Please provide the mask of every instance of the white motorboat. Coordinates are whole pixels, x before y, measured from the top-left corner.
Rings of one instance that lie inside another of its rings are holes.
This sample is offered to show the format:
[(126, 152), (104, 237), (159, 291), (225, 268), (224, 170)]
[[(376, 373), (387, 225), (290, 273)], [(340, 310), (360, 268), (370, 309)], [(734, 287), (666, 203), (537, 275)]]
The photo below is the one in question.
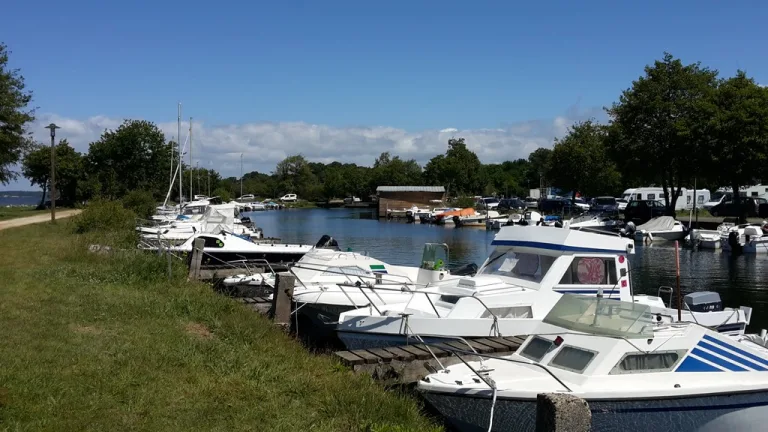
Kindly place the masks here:
[[(215, 233), (226, 232), (248, 238), (257, 238), (261, 237), (261, 231), (253, 229), (249, 219), (245, 222), (239, 216), (236, 206), (229, 204), (207, 205), (203, 214), (192, 213), (178, 216), (176, 220), (170, 222), (160, 223), (154, 226), (142, 226), (136, 227), (142, 241), (151, 244), (158, 241), (170, 245), (179, 245), (196, 233)], [(200, 206), (194, 206), (190, 209), (203, 208)]]
[[(377, 304), (341, 313), (337, 329), (339, 337), (349, 349), (368, 348), (402, 344), (417, 335), (429, 338), (508, 336), (529, 334), (563, 294), (577, 294), (603, 297), (649, 305), (662, 323), (677, 321), (678, 310), (668, 307), (659, 296), (633, 295), (631, 288), (628, 255), (634, 253), (634, 241), (617, 236), (542, 226), (508, 226), (502, 228), (491, 244), (496, 247), (474, 277), (437, 282), (427, 288), (406, 296), (408, 302)], [(687, 295), (679, 313), (682, 321), (693, 321), (733, 334), (742, 334), (751, 317), (751, 308), (723, 308), (718, 294), (707, 292), (704, 299), (700, 292)]]
[[(349, 251), (341, 251), (336, 248), (330, 249), (315, 248), (308, 252), (289, 269), (296, 278), (293, 298), (302, 315), (307, 316), (318, 325), (335, 324), (341, 312), (372, 304), (383, 304), (405, 300), (402, 296), (438, 281), (474, 274), (477, 269), (475, 265), (466, 266), (451, 272), (446, 267), (449, 257), (448, 245), (429, 243), (424, 246), (421, 265), (417, 267), (391, 265), (368, 255)], [(276, 279), (274, 274), (258, 274), (254, 275), (238, 275), (224, 280), (224, 286), (251, 285), (273, 287)]]
[(239, 261), (257, 261), (267, 264), (290, 264), (298, 261), (315, 246), (314, 245), (267, 243), (257, 243), (231, 233), (224, 232), (220, 233), (198, 233), (193, 235), (180, 245), (167, 248), (174, 253), (189, 254), (193, 252), (195, 239), (204, 238), (204, 256), (202, 261), (203, 265), (219, 265)]
[(591, 431), (695, 431), (717, 417), (751, 407), (768, 407), (768, 351), (762, 338), (745, 336), (729, 337), (693, 323), (659, 324), (648, 306), (610, 300), (577, 296), (563, 296), (519, 349), (512, 355), (478, 360), (472, 352), (458, 354), (465, 361), (430, 374), (417, 384), (428, 403), (460, 431), (530, 431), (536, 429), (537, 395), (544, 393), (563, 393), (579, 397), (587, 402), (591, 410)]
[(456, 208), (442, 207), (438, 207), (433, 209), (430, 211), (422, 212), (418, 213), (419, 221), (424, 224), (429, 223), (435, 223), (435, 218), (440, 215), (448, 211), (460, 210)]
[(718, 226), (716, 230), (691, 229), (686, 239), (688, 243), (701, 249), (721, 249), (721, 239), (723, 236), (727, 237), (730, 228), (734, 227), (735, 223), (725, 221)]
[(489, 221), (497, 221), (506, 223), (508, 216), (502, 216), (498, 211), (492, 210), (488, 210), (481, 213), (477, 213), (473, 215), (461, 216), (453, 216), (453, 220), (456, 227), (469, 226), (485, 227)]
[(759, 254), (768, 253), (768, 222), (764, 221), (762, 223), (754, 224), (744, 224), (731, 227), (721, 233), (720, 243), (723, 251), (730, 253)]
[(563, 222), (563, 228), (579, 229), (600, 230), (607, 231), (618, 231), (623, 224), (618, 215), (618, 212), (590, 212)]
[(628, 234), (633, 235), (636, 241), (668, 241), (683, 240), (687, 234), (687, 228), (679, 221), (670, 216), (661, 216), (652, 219), (645, 223), (636, 227), (634, 233), (630, 232), (634, 228), (634, 224), (627, 224), (627, 230)]

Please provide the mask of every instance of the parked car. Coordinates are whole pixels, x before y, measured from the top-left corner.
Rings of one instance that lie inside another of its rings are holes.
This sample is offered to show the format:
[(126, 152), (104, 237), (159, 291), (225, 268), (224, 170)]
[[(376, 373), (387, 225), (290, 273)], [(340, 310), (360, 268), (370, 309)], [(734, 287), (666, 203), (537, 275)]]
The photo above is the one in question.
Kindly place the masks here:
[(607, 196), (602, 196), (594, 199), (593, 201), (592, 210), (608, 212), (614, 212), (619, 210), (619, 206), (615, 197)]
[(729, 192), (722, 192), (718, 191), (713, 194), (709, 201), (703, 204), (703, 207), (708, 211), (720, 204), (727, 201), (732, 201), (733, 197), (733, 194)]
[(666, 210), (665, 206), (661, 202), (654, 200), (634, 200), (629, 201), (624, 212), (624, 220), (627, 222), (632, 222), (636, 224), (642, 224), (653, 218), (665, 215)]
[(580, 198), (575, 198), (577, 199), (573, 200), (573, 204), (580, 209), (584, 211), (586, 211), (590, 209), (590, 204), (585, 201), (584, 199)]
[(361, 202), (361, 199), (358, 197), (353, 196), (351, 197), (344, 198), (344, 203), (350, 204), (351, 203), (357, 203)]
[(252, 194), (246, 194), (244, 195), (243, 195), (236, 200), (241, 201), (255, 200), (255, 196)]
[(498, 199), (494, 197), (484, 197), (476, 199), (477, 205), (479, 208), (489, 210), (494, 210), (498, 207), (499, 203)]
[[(741, 197), (741, 206), (743, 212), (745, 212), (747, 217), (766, 217), (768, 214), (768, 201), (764, 198)], [(733, 200), (729, 200), (727, 201), (723, 201), (709, 209), (710, 214), (715, 217), (736, 217), (740, 216), (740, 212)]]
[(539, 203), (537, 199), (532, 197), (527, 197), (525, 200), (526, 207), (529, 208), (538, 208), (538, 205)]
[(617, 198), (616, 200), (617, 206), (618, 211), (622, 212), (626, 209), (628, 202), (626, 199), (621, 198)]
[(295, 194), (287, 194), (280, 198), (281, 203), (282, 202), (293, 202), (297, 201), (297, 195)]
[(509, 199), (502, 199), (498, 205), (497, 210), (501, 211), (522, 210), (528, 208), (525, 202), (517, 198), (513, 198)]
[(541, 213), (548, 214), (565, 214), (582, 213), (582, 210), (578, 207), (573, 205), (570, 199), (556, 198), (546, 199), (540, 201), (538, 205), (538, 209)]

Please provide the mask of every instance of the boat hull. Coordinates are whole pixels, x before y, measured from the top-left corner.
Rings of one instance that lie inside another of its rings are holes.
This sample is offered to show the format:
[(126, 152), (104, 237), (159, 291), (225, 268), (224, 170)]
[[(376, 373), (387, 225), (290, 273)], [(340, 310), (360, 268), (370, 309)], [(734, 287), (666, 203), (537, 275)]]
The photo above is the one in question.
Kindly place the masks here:
[[(753, 407), (768, 407), (768, 391), (656, 399), (587, 400), (592, 416), (592, 431), (638, 431), (657, 432), (661, 430), (668, 431), (695, 431), (709, 422), (725, 414)], [(487, 431), (490, 419), (489, 415), (492, 403), (490, 391), (483, 395), (462, 395), (425, 391), (423, 397), (459, 431)], [(493, 431), (527, 431), (536, 430), (536, 399), (509, 399), (498, 397), (494, 408)]]

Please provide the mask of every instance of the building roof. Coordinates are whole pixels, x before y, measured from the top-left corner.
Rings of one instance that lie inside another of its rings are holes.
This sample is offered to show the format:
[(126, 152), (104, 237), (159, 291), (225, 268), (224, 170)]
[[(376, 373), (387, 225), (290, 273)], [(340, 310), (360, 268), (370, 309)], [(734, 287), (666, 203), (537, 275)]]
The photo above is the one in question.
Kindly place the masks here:
[(442, 186), (378, 186), (376, 190), (378, 192), (423, 192), (444, 193), (446, 189)]

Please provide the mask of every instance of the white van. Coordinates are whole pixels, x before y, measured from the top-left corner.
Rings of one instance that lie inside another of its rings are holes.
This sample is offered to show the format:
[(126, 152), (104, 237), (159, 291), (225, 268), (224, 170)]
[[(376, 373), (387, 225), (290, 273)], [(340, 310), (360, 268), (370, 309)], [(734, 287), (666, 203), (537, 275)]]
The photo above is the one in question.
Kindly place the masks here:
[[(637, 200), (653, 200), (665, 203), (665, 198), (664, 189), (660, 187), (643, 187), (627, 189), (622, 195), (622, 198), (628, 201)], [(693, 191), (682, 187), (675, 205), (675, 210), (683, 210), (692, 208)], [(702, 205), (707, 201), (709, 192), (702, 189), (696, 191)]]
[(287, 194), (280, 198), (281, 203), (282, 202), (293, 202), (297, 201), (297, 195), (295, 194)]

